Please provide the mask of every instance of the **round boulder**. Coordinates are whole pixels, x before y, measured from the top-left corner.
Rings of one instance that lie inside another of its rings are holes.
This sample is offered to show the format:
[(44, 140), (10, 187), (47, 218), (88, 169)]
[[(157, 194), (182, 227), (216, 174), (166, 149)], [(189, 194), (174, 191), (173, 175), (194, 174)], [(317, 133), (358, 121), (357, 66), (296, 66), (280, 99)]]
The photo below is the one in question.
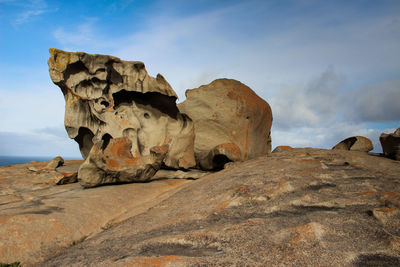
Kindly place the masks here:
[(186, 100), (178, 106), (180, 112), (186, 114), (193, 120), (195, 132), (195, 142), (194, 146), (196, 162), (201, 168), (207, 170), (220, 168), (227, 162), (244, 160), (270, 153), (270, 132), (272, 121), (272, 112), (269, 104), (257, 95), (252, 89), (238, 81), (231, 79), (217, 79), (209, 84), (201, 86), (198, 88), (186, 91)]
[(372, 150), (373, 150), (373, 145), (370, 139), (367, 138), (362, 136), (354, 136), (345, 139), (340, 142), (331, 149), (336, 150), (348, 150), (353, 151), (368, 152)]

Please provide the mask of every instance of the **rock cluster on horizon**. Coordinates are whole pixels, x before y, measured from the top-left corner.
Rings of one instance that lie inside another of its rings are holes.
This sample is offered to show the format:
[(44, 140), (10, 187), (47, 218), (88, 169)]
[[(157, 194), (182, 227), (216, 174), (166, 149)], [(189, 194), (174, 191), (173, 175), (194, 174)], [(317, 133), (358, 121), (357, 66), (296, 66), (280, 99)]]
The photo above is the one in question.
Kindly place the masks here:
[(65, 113), (65, 127), (70, 138), (74, 139), (79, 145), (81, 153), (85, 160), (78, 172), (78, 181), (85, 187), (91, 187), (103, 184), (149, 180), (163, 166), (175, 169), (188, 169), (196, 167), (206, 170), (221, 169), (226, 162), (250, 159), (270, 152), (270, 130), (272, 122), (272, 112), (267, 102), (257, 96), (250, 88), (235, 80), (221, 79), (199, 88), (187, 91), (187, 100), (177, 107), (176, 102), (177, 96), (167, 81), (159, 73), (156, 78), (149, 76), (142, 61), (124, 61), (112, 56), (87, 54), (80, 52), (73, 53), (51, 48), (48, 62), (50, 75), (53, 82), (61, 88), (66, 102)]

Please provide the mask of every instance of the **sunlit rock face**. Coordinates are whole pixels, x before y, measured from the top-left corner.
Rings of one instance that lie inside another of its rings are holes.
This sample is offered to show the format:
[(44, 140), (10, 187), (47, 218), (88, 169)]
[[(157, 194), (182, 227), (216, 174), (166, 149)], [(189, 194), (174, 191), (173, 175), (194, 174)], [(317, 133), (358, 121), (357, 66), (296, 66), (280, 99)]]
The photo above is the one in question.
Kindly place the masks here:
[(195, 155), (198, 165), (203, 169), (209, 170), (222, 168), (225, 163), (232, 161), (241, 161), (267, 154), (271, 152), (271, 142), (270, 131), (272, 123), (272, 112), (269, 104), (258, 96), (252, 89), (238, 81), (231, 79), (217, 79), (209, 84), (201, 86), (198, 88), (186, 91), (187, 100), (177, 106), (182, 113), (186, 114), (194, 121), (196, 134), (195, 143)]
[(140, 181), (149, 180), (163, 164), (168, 167), (179, 169), (185, 169), (195, 166), (194, 149), (194, 124), (188, 116), (180, 113), (175, 103), (177, 96), (167, 81), (159, 73), (156, 78), (149, 76), (142, 62), (134, 61), (124, 61), (112, 56), (100, 55), (92, 55), (80, 52), (73, 53), (51, 48), (48, 62), (50, 75), (53, 82), (61, 88), (66, 102), (65, 111), (65, 126), (69, 136), (75, 140), (79, 145), (82, 156), (86, 159), (78, 173), (78, 179), (83, 186), (90, 187), (110, 183)]

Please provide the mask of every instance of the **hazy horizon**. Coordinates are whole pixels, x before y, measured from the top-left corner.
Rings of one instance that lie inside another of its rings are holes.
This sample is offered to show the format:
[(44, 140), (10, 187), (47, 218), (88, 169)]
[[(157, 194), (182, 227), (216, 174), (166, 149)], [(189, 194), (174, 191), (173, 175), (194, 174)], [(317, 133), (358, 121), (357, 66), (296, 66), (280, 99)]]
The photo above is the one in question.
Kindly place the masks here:
[(400, 126), (400, 1), (318, 1), (314, 0), (292, 1), (215, 1), (203, 0), (194, 2), (178, 0), (168, 1), (143, 1), (123, 0), (119, 1), (13, 0), (0, 0), (0, 140), (0, 155), (17, 156), (44, 156), (81, 157), (78, 146), (74, 140), (69, 139), (64, 128), (64, 99), (60, 89), (52, 83), (48, 73), (48, 48), (53, 47), (68, 51), (114, 55), (124, 60), (136, 60), (144, 62), (150, 75), (163, 74), (183, 102), (185, 90), (198, 87), (219, 78), (230, 78), (238, 80), (247, 85), (270, 104), (273, 112), (272, 147), (283, 145), (302, 147), (331, 148), (340, 141), (350, 136), (361, 135), (370, 138), (377, 152), (382, 152), (378, 136), (383, 132), (390, 133)]

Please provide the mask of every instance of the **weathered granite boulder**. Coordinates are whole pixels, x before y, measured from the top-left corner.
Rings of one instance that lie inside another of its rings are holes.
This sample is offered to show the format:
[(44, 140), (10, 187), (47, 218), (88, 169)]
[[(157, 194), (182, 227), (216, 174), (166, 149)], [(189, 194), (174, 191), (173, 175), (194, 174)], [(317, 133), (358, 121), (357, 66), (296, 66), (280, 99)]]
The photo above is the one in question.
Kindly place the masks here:
[(382, 133), (380, 137), (380, 141), (384, 155), (387, 157), (397, 160), (400, 160), (400, 128), (398, 128), (394, 133), (390, 134), (388, 134)]
[(230, 161), (240, 161), (252, 158), (269, 153), (271, 149), (270, 131), (272, 122), (272, 113), (269, 104), (254, 93), (250, 88), (236, 80), (228, 79), (218, 79), (209, 84), (201, 86), (195, 89), (187, 90), (186, 95), (187, 99), (182, 103), (178, 105), (179, 110), (183, 113), (187, 114), (193, 121), (195, 126), (195, 153), (196, 161), (201, 168), (206, 170), (223, 168), (224, 164)]
[(373, 150), (373, 145), (370, 139), (367, 138), (362, 136), (353, 136), (355, 137), (350, 137), (343, 140), (337, 144), (331, 149), (336, 150), (347, 150), (364, 152), (368, 152), (372, 150)]
[(66, 102), (65, 113), (65, 126), (69, 136), (78, 142), (82, 156), (86, 159), (78, 173), (78, 179), (83, 186), (90, 187), (108, 183), (142, 181), (151, 178), (163, 163), (170, 168), (185, 169), (195, 166), (194, 151), (194, 129), (193, 122), (185, 115), (180, 113), (175, 103), (177, 96), (166, 80), (159, 73), (155, 79), (148, 75), (143, 63), (136, 61), (123, 61), (115, 57), (103, 55), (92, 55), (80, 52), (74, 53), (51, 48), (48, 62), (50, 75), (53, 82), (61, 88)]

